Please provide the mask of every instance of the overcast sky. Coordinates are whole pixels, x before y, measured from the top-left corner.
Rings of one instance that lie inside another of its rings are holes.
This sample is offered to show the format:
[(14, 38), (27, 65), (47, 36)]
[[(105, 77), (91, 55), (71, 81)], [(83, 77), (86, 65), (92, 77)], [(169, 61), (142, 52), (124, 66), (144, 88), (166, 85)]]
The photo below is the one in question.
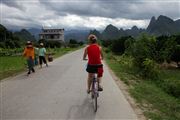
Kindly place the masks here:
[(119, 28), (123, 28), (125, 29), (130, 28), (135, 25), (141, 28), (146, 28), (152, 16), (158, 17), (160, 15), (165, 15), (175, 20), (180, 18), (180, 0), (1, 0), (0, 7), (1, 7), (0, 11), (1, 15), (1, 23), (10, 29), (15, 28), (41, 28), (42, 26), (47, 27), (52, 27), (70, 29), (96, 29), (101, 30), (105, 28), (109, 24), (113, 24)]

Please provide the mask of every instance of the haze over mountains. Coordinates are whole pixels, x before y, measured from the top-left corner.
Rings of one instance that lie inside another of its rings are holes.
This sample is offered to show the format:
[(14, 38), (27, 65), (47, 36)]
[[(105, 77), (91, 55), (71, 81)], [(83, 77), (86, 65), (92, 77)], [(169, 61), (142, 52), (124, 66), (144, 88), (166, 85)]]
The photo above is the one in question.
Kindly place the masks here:
[[(66, 30), (65, 28), (65, 40), (67, 41), (70, 39), (75, 39), (79, 41), (83, 41), (87, 39), (88, 34), (92, 33), (96, 35), (101, 39), (118, 39), (119, 37), (126, 36), (131, 36), (135, 37), (142, 33), (146, 33), (158, 36), (159, 35), (169, 35), (176, 34), (180, 33), (180, 19), (174, 21), (174, 20), (166, 16), (161, 15), (156, 19), (154, 16), (152, 17), (148, 26), (146, 29), (138, 28), (137, 26), (133, 26), (131, 29), (127, 29), (125, 30), (121, 28), (119, 29), (115, 26), (111, 25), (111, 24), (107, 26), (106, 27), (103, 31), (93, 30)], [(36, 28), (27, 29), (36, 39), (38, 39), (38, 36), (41, 31), (41, 29)]]

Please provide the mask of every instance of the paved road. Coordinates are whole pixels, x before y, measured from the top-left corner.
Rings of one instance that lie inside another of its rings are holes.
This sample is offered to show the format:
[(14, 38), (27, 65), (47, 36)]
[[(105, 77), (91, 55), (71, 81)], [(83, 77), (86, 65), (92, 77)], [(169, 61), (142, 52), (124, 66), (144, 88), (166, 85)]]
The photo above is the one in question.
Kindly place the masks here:
[(82, 57), (83, 49), (79, 50), (63, 56), (50, 63), (48, 68), (44, 67), (41, 69), (37, 68), (36, 73), (31, 75), (28, 78), (25, 73), (19, 75), (5, 80), (1, 81), (1, 110), (1, 120), (12, 119), (18, 119), (16, 120), (25, 119), (29, 120), (34, 119), (42, 120), (47, 119), (60, 119), (64, 120), (75, 119), (80, 119), (84, 120), (86, 119), (90, 120), (99, 119), (106, 119), (113, 120), (111, 119), (122, 120), (133, 120), (137, 119), (136, 115), (123, 95), (116, 84), (108, 71), (107, 67), (105, 65), (105, 72), (103, 80), (104, 91), (100, 95), (98, 103), (99, 107), (97, 113), (94, 113), (92, 103), (90, 96), (86, 92), (86, 80), (87, 74), (85, 71), (86, 61), (82, 61)]

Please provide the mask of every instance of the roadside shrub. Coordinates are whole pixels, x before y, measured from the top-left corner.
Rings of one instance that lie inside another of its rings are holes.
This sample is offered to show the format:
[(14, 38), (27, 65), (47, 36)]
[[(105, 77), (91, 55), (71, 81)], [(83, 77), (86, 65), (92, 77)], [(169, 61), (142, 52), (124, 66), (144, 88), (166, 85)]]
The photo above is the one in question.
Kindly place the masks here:
[(0, 42), (0, 48), (5, 48), (5, 44), (2, 42)]
[(154, 37), (145, 35), (143, 35), (139, 37), (134, 43), (131, 47), (130, 54), (134, 59), (134, 62), (137, 67), (142, 68), (143, 66), (143, 64), (142, 64), (145, 60), (146, 58), (153, 59), (153, 56), (154, 52), (153, 52), (155, 48), (155, 44), (154, 46), (155, 41)]
[(164, 47), (165, 48), (162, 52), (162, 56), (164, 56), (165, 61), (167, 61), (171, 62), (171, 57), (173, 54), (176, 48), (177, 42), (175, 41), (175, 37), (171, 37), (165, 42)]
[(179, 64), (180, 60), (180, 45), (176, 45), (173, 52), (171, 56), (171, 60), (175, 62), (176, 62), (177, 65), (180, 69), (180, 62)]
[(110, 47), (112, 43), (112, 40), (101, 40), (101, 42), (102, 46), (106, 47)]
[(10, 39), (7, 39), (5, 42), (6, 49), (7, 48), (15, 48), (14, 42)]
[(73, 39), (70, 39), (69, 42), (69, 44), (78, 44), (77, 40)]
[(180, 81), (179, 80), (167, 79), (166, 79), (164, 80), (159, 81), (162, 83), (159, 83), (160, 87), (163, 88), (164, 91), (171, 95), (175, 97), (180, 98), (179, 94), (180, 96)]
[(144, 77), (146, 78), (150, 78), (155, 79), (158, 77), (158, 69), (157, 65), (153, 59), (155, 55), (155, 47), (156, 39), (152, 36), (148, 36), (144, 34), (145, 35), (140, 36), (131, 46), (130, 49), (131, 47), (129, 54), (130, 52), (130, 54), (133, 58), (133, 62), (134, 66), (138, 68), (139, 70), (139, 74)]
[(75, 48), (79, 46), (79, 44), (68, 44), (68, 47), (73, 48)]
[(121, 37), (120, 39), (114, 40), (113, 40), (110, 48), (112, 51), (113, 52), (117, 54), (123, 54), (124, 53), (126, 48), (125, 43), (125, 41), (129, 39), (130, 38), (132, 37), (128, 36), (126, 37)]
[(79, 45), (81, 46), (85, 43), (82, 41), (78, 42)]
[(158, 69), (158, 65), (152, 60), (148, 58), (147, 58), (143, 61), (142, 65), (143, 67), (142, 72), (142, 76), (146, 78), (148, 78), (157, 79), (158, 77), (158, 73), (159, 73)]
[(111, 52), (110, 51), (110, 49), (108, 48), (104, 48), (104, 52), (107, 53)]

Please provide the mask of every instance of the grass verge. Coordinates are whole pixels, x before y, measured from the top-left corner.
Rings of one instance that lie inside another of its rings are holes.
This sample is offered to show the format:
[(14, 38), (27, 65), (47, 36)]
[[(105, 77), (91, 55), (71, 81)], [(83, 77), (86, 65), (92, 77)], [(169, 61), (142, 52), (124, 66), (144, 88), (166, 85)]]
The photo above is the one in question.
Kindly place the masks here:
[[(135, 100), (138, 104), (142, 110), (146, 118), (153, 120), (179, 120), (180, 118), (180, 98), (177, 96), (174, 96), (170, 91), (176, 92), (175, 95), (177, 95), (177, 93), (179, 93), (180, 86), (179, 81), (180, 83), (180, 70), (174, 69), (161, 69), (160, 72), (160, 80), (149, 80), (142, 78), (139, 76), (135, 67), (133, 67), (132, 60), (132, 58), (125, 56), (121, 56), (113, 55), (112, 53), (108, 53), (107, 55), (106, 53), (106, 61), (107, 63), (114, 72), (116, 75), (118, 77), (128, 86), (130, 94)], [(166, 90), (169, 89), (171, 90)]]

